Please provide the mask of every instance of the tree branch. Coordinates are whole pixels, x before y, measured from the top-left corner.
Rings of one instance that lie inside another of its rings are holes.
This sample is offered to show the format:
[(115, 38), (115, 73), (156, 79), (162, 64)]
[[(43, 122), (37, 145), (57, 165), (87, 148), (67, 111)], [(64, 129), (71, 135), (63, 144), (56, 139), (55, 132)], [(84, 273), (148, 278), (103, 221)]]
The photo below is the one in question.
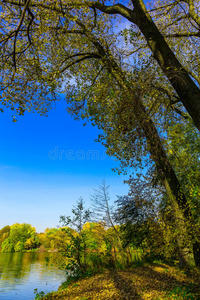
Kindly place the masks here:
[(15, 32), (14, 44), (13, 53), (13, 57), (14, 67), (16, 71), (16, 57), (15, 59), (16, 51), (16, 46), (17, 36), (18, 34), (24, 19), (26, 12), (26, 11), (28, 8), (28, 7), (30, 0), (27, 0), (25, 4), (24, 9), (23, 9), (20, 21)]
[(91, 7), (94, 7), (107, 14), (119, 14), (129, 20), (134, 23), (137, 22), (137, 16), (134, 10), (132, 10), (128, 8), (121, 4), (116, 4), (111, 6), (107, 6), (99, 2), (98, 2), (91, 4)]
[(64, 67), (61, 71), (60, 69), (60, 73), (62, 73), (67, 69), (76, 64), (87, 59), (94, 58), (99, 58), (101, 57), (97, 54), (89, 54), (91, 55), (86, 55), (83, 57), (79, 59), (78, 59)]
[(175, 38), (190, 37), (200, 37), (200, 31), (198, 32), (188, 32), (178, 33), (170, 34), (166, 34), (165, 37), (171, 38)]
[(88, 56), (95, 57), (96, 56), (97, 57), (98, 56), (99, 58), (98, 54), (94, 53), (87, 52), (83, 53), (85, 52), (81, 53), (79, 53), (71, 55), (66, 57), (62, 63), (60, 64), (59, 68), (68, 60), (72, 58), (74, 58), (80, 56)]

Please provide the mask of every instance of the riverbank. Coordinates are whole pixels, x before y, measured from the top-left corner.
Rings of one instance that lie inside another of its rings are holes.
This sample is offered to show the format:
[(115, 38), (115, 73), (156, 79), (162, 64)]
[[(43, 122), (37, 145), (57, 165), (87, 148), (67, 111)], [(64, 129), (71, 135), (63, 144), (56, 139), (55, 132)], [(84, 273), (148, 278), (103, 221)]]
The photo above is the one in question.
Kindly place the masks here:
[(200, 300), (200, 290), (196, 276), (187, 274), (176, 266), (171, 266), (167, 264), (157, 262), (152, 264), (146, 264), (134, 268), (130, 268), (122, 271), (110, 270), (105, 271), (101, 274), (97, 274), (89, 278), (83, 278), (73, 282), (68, 285), (64, 284), (60, 287), (58, 291), (49, 294), (44, 297), (43, 300), (62, 300), (67, 299), (72, 300), (106, 300), (104, 299), (123, 300), (128, 299), (149, 300), (174, 299), (185, 300), (189, 299)]

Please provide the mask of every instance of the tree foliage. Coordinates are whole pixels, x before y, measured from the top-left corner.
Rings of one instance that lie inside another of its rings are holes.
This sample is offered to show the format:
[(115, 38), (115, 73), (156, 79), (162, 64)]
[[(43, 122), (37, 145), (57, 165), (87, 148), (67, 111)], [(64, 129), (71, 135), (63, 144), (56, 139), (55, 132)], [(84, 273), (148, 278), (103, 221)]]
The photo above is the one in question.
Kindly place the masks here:
[(173, 223), (170, 219), (173, 214), (169, 205), (169, 201), (166, 200), (166, 193), (162, 186), (155, 186), (152, 179), (152, 176), (139, 176), (136, 178), (131, 178), (128, 182), (130, 189), (128, 195), (119, 197), (116, 201), (117, 209), (115, 215), (115, 219), (120, 225), (120, 233), (125, 247), (130, 245), (142, 248), (145, 252), (148, 258), (160, 258), (169, 260), (178, 259), (178, 251), (177, 240), (175, 235)]
[(83, 200), (81, 197), (77, 202), (76, 206), (73, 207), (72, 212), (72, 217), (60, 216), (60, 221), (64, 227), (65, 226), (71, 225), (74, 229), (76, 231), (67, 230), (67, 232), (70, 238), (70, 243), (66, 249), (68, 253), (67, 256), (73, 260), (69, 262), (69, 264), (68, 269), (69, 267), (74, 270), (75, 267), (79, 268), (81, 272), (84, 272), (86, 267), (86, 246), (85, 235), (83, 230), (83, 226), (90, 218), (90, 211), (85, 209)]
[(10, 232), (10, 226), (8, 225), (4, 227), (0, 230), (0, 250), (1, 248), (2, 243), (6, 240), (5, 239), (9, 238), (8, 237)]
[(25, 223), (21, 224), (16, 223), (10, 226), (3, 227), (2, 231), (6, 231), (5, 230), (6, 227), (7, 234), (7, 238), (4, 241), (1, 246), (2, 250), (0, 251), (5, 252), (11, 252), (16, 251), (14, 252), (22, 251), (25, 247), (27, 250), (27, 241), (33, 240), (32, 241), (35, 247), (36, 240), (35, 242), (36, 231), (35, 228), (30, 225)]
[[(199, 10), (198, 1), (168, 1), (161, 4), (158, 0), (148, 12), (142, 0), (124, 1), (122, 5), (114, 2), (110, 5), (105, 5), (104, 1), (59, 1), (55, 0), (50, 2), (46, 1), (41, 2), (28, 0), (24, 3), (10, 0), (4, 0), (1, 6), (1, 51), (2, 71), (1, 75), (2, 89), (1, 96), (4, 104), (18, 105), (17, 109), (19, 113), (23, 113), (24, 109), (28, 109), (40, 107), (43, 113), (46, 109), (43, 99), (50, 100), (49, 96), (55, 97), (55, 92), (70, 75), (69, 71), (74, 70), (78, 64), (79, 73), (90, 70), (85, 68), (83, 62), (100, 60), (101, 55), (97, 49), (97, 38), (108, 38), (113, 31), (113, 27), (120, 17), (128, 21), (140, 31), (130, 30), (130, 37), (133, 48), (128, 55), (134, 54), (137, 50), (134, 43), (142, 35), (153, 56), (152, 62), (156, 61), (175, 91), (178, 98), (189, 113), (198, 129), (199, 125), (200, 105), (199, 101), (200, 93), (198, 86), (194, 83), (198, 80), (198, 60), (194, 59), (195, 68), (188, 67), (188, 62), (178, 55), (176, 39), (183, 39), (198, 43), (200, 22), (198, 14)], [(127, 54), (123, 48), (121, 52), (118, 47), (114, 47), (115, 56), (125, 65)], [(188, 48), (185, 43), (184, 51), (188, 57)], [(199, 53), (190, 51), (193, 58)], [(116, 35), (110, 41), (119, 41)], [(138, 54), (138, 59), (142, 65), (142, 57)], [(22, 96), (19, 87), (23, 87), (24, 92)], [(176, 44), (172, 49), (171, 45)], [(194, 78), (193, 82), (190, 76)]]

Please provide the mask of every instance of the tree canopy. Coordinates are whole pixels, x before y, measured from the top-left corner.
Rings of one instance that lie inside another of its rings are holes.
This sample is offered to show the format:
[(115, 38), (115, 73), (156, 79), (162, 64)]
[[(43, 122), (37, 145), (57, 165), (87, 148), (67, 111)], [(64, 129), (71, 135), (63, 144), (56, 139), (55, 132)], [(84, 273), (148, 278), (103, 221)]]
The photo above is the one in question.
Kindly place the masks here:
[[(186, 0), (176, 1), (156, 2), (148, 9), (142, 0), (125, 1), (121, 4), (114, 1), (107, 3), (103, 1), (29, 1), (20, 1), (4, 0), (1, 5), (1, 73), (1, 96), (4, 104), (18, 104), (17, 111), (22, 114), (25, 109), (38, 108), (40, 105), (41, 113), (45, 111), (44, 101), (54, 97), (56, 90), (66, 85), (66, 80), (70, 78), (71, 70), (75, 69), (80, 73), (90, 70), (83, 67), (86, 60), (93, 61), (96, 65), (100, 58), (105, 66), (105, 58), (99, 40), (104, 39), (104, 46), (112, 44), (112, 54), (125, 65), (126, 57), (137, 51), (137, 39), (142, 35), (144, 43), (148, 46), (152, 54), (151, 67), (154, 62), (158, 63), (168, 82), (173, 88), (175, 92), (176, 102), (181, 102), (183, 107), (187, 110), (197, 128), (200, 129), (200, 110), (199, 69), (199, 52), (191, 50), (192, 46), (183, 48), (180, 56), (177, 50), (180, 39), (189, 40), (187, 44), (198, 45), (200, 33), (199, 2)], [(124, 33), (128, 33), (132, 41), (129, 53), (123, 48), (119, 51), (119, 39), (115, 33), (114, 27), (118, 21), (119, 15), (122, 19), (122, 24), (125, 19), (133, 24), (133, 28), (129, 27)], [(142, 56), (138, 56), (138, 60), (143, 64), (144, 51)], [(103, 67), (101, 62), (96, 75), (102, 71)], [(192, 57), (192, 64), (188, 64), (189, 52)], [(168, 91), (159, 86), (163, 93), (167, 95)], [(173, 97), (169, 97), (171, 104), (175, 105)], [(95, 81), (95, 76), (88, 78), (86, 80)], [(89, 63), (91, 70), (93, 63)], [(19, 87), (23, 88), (23, 95)], [(132, 79), (136, 81), (136, 75)]]

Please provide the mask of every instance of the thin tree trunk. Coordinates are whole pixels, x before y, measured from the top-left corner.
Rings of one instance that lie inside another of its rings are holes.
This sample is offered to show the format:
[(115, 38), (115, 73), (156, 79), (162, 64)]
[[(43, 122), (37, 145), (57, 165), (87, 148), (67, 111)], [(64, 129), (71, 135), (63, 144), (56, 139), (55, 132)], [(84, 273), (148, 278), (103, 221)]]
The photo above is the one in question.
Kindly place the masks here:
[(178, 232), (176, 236), (179, 251), (179, 255), (180, 265), (183, 266), (189, 267), (195, 264), (194, 255), (192, 249), (191, 239), (187, 231), (188, 222), (190, 221), (190, 210), (188, 205), (187, 200), (182, 190), (178, 179), (167, 157), (159, 136), (155, 127), (151, 119), (148, 118), (145, 109), (139, 98), (137, 101), (137, 118), (142, 128), (146, 138), (147, 142), (148, 148), (156, 165), (158, 170), (162, 177), (170, 204), (172, 209), (173, 217), (174, 224)]

